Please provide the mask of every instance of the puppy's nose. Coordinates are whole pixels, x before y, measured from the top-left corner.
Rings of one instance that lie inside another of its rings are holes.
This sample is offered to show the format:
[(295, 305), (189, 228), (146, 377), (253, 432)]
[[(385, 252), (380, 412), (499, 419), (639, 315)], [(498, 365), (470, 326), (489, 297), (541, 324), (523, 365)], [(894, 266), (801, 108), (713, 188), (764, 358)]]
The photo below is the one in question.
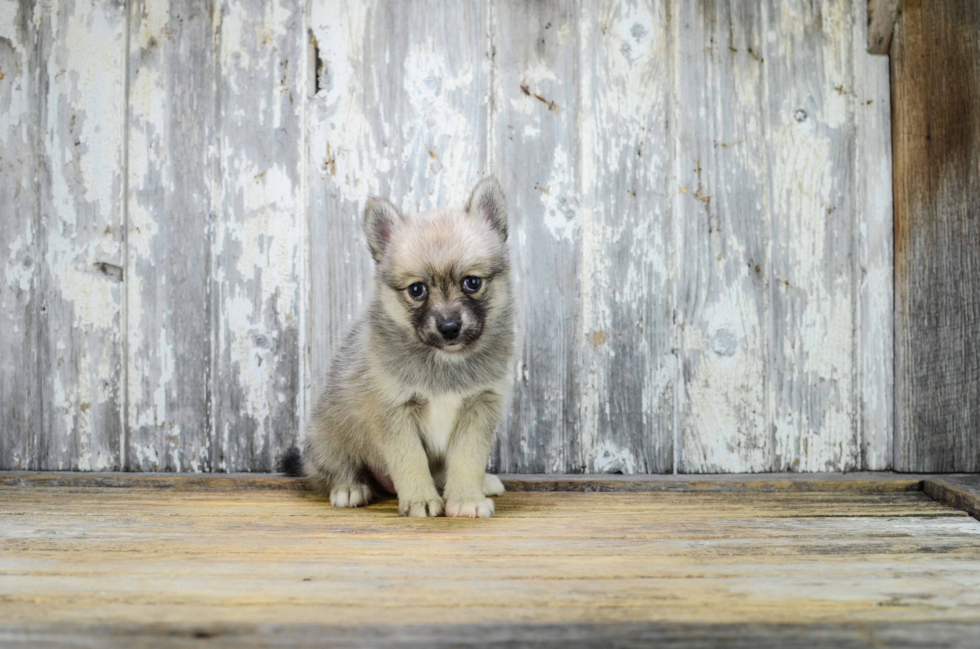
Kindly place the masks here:
[(457, 321), (453, 320), (449, 320), (438, 324), (437, 329), (445, 340), (451, 340), (456, 339), (459, 335), (461, 327)]

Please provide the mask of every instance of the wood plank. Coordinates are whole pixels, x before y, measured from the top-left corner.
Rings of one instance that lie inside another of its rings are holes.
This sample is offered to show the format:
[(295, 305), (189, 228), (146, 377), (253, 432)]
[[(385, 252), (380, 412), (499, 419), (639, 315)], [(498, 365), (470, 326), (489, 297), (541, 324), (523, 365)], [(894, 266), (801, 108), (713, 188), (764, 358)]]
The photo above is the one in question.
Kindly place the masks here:
[(923, 490), (929, 496), (946, 505), (966, 512), (980, 521), (980, 476), (976, 475), (968, 476), (937, 476), (925, 480), (923, 484)]
[(36, 452), (41, 408), (37, 359), (41, 297), (38, 289), (41, 261), (39, 257), (40, 216), (36, 183), (39, 139), (38, 84), (39, 54), (38, 46), (39, 6), (4, 0), (0, 4), (0, 90), (0, 203), (4, 210), (0, 223), (0, 266), (3, 276), (0, 286), (0, 469), (40, 468)]
[(213, 5), (181, 0), (135, 2), (130, 4), (128, 192), (128, 214), (126, 278), (127, 300), (127, 439), (125, 467), (129, 470), (206, 470), (211, 466), (209, 384), (212, 367), (213, 294), (210, 279), (210, 250), (213, 233), (212, 189), (218, 175), (215, 147), (217, 99)]
[(865, 491), (869, 492), (902, 491), (913, 491), (921, 489), (922, 477), (914, 474), (872, 473), (851, 473), (847, 474), (825, 473), (787, 474), (757, 473), (756, 474), (672, 475), (623, 476), (555, 475), (504, 475), (499, 476), (509, 491), (579, 491), (596, 492), (619, 491), (785, 491)]
[[(509, 491), (577, 491), (582, 492), (683, 491), (840, 492), (857, 491), (871, 493), (921, 490), (923, 481), (931, 476), (883, 472), (859, 473), (834, 473), (778, 474), (760, 473), (754, 474), (678, 475), (537, 475), (503, 474), (499, 476)], [(24, 472), (0, 472), (0, 486), (87, 488), (92, 487), (128, 487), (146, 489), (172, 489), (187, 491), (283, 490), (311, 491), (305, 480), (272, 475), (230, 474), (204, 476), (196, 474)]]
[[(862, 491), (794, 492), (745, 491), (741, 501), (732, 492), (590, 493), (515, 492), (515, 497), (500, 498), (499, 518), (509, 521), (481, 531), (481, 539), (514, 534), (581, 539), (597, 538), (610, 539), (688, 539), (692, 534), (677, 524), (685, 519), (711, 519), (717, 527), (697, 533), (719, 539), (736, 528), (771, 537), (786, 533), (790, 525), (776, 520), (872, 518), (887, 519), (889, 527), (899, 529), (911, 524), (897, 519), (940, 517), (956, 519), (971, 529), (974, 523), (967, 513), (943, 504), (918, 491), (866, 492)], [(138, 488), (110, 489), (44, 487), (25, 494), (23, 489), (3, 488), (6, 515), (11, 517), (7, 534), (12, 540), (32, 538), (31, 552), (48, 553), (54, 547), (43, 540), (57, 525), (84, 519), (109, 529), (118, 522), (129, 521), (131, 529), (103, 533), (90, 541), (108, 544), (102, 549), (120, 552), (119, 542), (139, 543), (147, 549), (165, 549), (172, 535), (159, 529), (161, 519), (180, 519), (182, 527), (204, 535), (233, 526), (260, 524), (244, 545), (263, 551), (277, 552), (273, 542), (286, 524), (321, 521), (329, 501), (314, 495), (267, 490), (243, 490), (209, 493)], [(332, 511), (366, 543), (368, 539), (388, 537), (399, 524), (395, 498), (379, 501), (365, 511)], [(263, 522), (286, 498), (297, 500), (287, 519)], [(672, 512), (656, 529), (650, 528), (650, 503)], [(444, 538), (458, 528), (451, 526), (431, 529), (425, 538)], [(344, 531), (331, 528), (320, 531), (323, 539), (334, 539)], [(741, 547), (747, 552), (761, 552), (761, 546), (744, 541)], [(131, 506), (139, 509), (120, 514), (119, 509)], [(397, 552), (385, 552), (384, 556), (397, 556)], [(312, 539), (306, 531), (296, 533)]]
[(123, 419), (124, 387), (121, 370), (123, 359), (125, 128), (126, 84), (125, 42), (126, 12), (120, 3), (95, 0), (80, 0), (72, 4), (41, 5), (40, 14), (40, 131), (38, 183), (41, 218), (39, 236), (40, 277), (36, 289), (41, 297), (39, 328), (38, 369), (40, 374), (41, 410), (38, 424), (38, 466), (43, 469), (108, 470), (120, 468)]
[(913, 622), (850, 624), (687, 624), (670, 622), (654, 623), (492, 624), (426, 625), (349, 625), (345, 626), (291, 625), (287, 629), (277, 624), (191, 624), (176, 622), (153, 624), (88, 624), (84, 626), (37, 623), (12, 629), (0, 627), (0, 645), (48, 647), (127, 647), (142, 643), (170, 647), (263, 647), (267, 646), (383, 649), (389, 647), (431, 647), (436, 648), (490, 646), (531, 646), (543, 649), (575, 647), (614, 646), (624, 649), (643, 648), (653, 646), (674, 649), (693, 646), (714, 649), (730, 648), (735, 641), (744, 646), (765, 649), (805, 648), (817, 646), (836, 647), (843, 649), (872, 649), (883, 646), (895, 649), (916, 649), (925, 645), (944, 647), (969, 647), (980, 631), (980, 624)]
[(775, 471), (848, 471), (861, 466), (855, 369), (854, 188), (853, 61), (851, 55), (853, 6), (850, 0), (831, 0), (820, 3), (787, 3), (774, 0), (766, 4), (768, 36), (763, 57), (767, 71), (771, 179), (770, 368), (769, 394)]
[(214, 238), (211, 250), (214, 348), (212, 394), (213, 431), (211, 469), (219, 471), (274, 471), (280, 454), (296, 444), (302, 413), (301, 375), (305, 359), (301, 304), (306, 298), (301, 289), (306, 227), (303, 170), (304, 134), (302, 106), (306, 92), (306, 39), (302, 0), (284, 0), (263, 5), (260, 12), (238, 0), (225, 0), (220, 7), (220, 25), (216, 25), (219, 111), (215, 134), (221, 171), (214, 192)]
[(0, 487), (0, 573), (5, 588), (0, 603), (0, 639), (18, 638), (34, 630), (63, 633), (72, 626), (83, 636), (96, 620), (103, 631), (163, 625), (180, 636), (182, 628), (223, 628), (247, 635), (263, 624), (277, 624), (282, 635), (315, 624), (329, 637), (336, 626), (495, 624), (499, 628), (524, 624), (832, 624), (836, 627), (916, 623), (980, 624), (980, 523), (917, 492), (869, 493), (508, 493), (498, 499), (498, 517), (481, 521), (401, 518), (392, 499), (360, 510), (340, 510), (311, 495), (286, 491), (182, 492), (167, 489)]
[(773, 448), (768, 420), (769, 247), (770, 227), (766, 78), (762, 60), (766, 36), (762, 6), (751, 3), (678, 2), (675, 20), (677, 57), (675, 66), (677, 185), (669, 188), (678, 205), (677, 226), (681, 240), (677, 266), (680, 279), (678, 294), (681, 399), (678, 422), (678, 472), (765, 471), (773, 467)]
[(895, 467), (900, 470), (980, 471), (980, 346), (976, 345), (980, 324), (980, 282), (975, 281), (980, 267), (980, 220), (976, 219), (980, 198), (980, 76), (980, 5), (969, 0), (904, 2), (891, 49), (895, 204), (896, 435), (895, 440)]
[[(629, 474), (671, 471), (673, 467), (674, 390), (675, 359), (671, 278), (675, 244), (670, 236), (673, 212), (668, 192), (672, 182), (672, 153), (669, 3), (658, 1), (630, 5), (611, 0), (599, 3), (585, 3), (578, 21), (579, 62), (576, 74), (580, 107), (577, 151), (570, 154), (579, 160), (581, 203), (575, 206), (581, 242), (579, 278), (581, 321), (571, 341), (577, 355), (578, 421), (567, 429), (578, 433), (569, 442), (572, 452), (563, 470)], [(540, 291), (539, 279), (529, 277), (529, 290)], [(556, 119), (575, 119), (570, 107)], [(547, 40), (559, 25), (555, 23), (543, 33)]]
[(493, 91), (490, 130), (492, 162), (507, 195), (510, 213), (509, 228), (515, 276), (515, 295), (518, 308), (514, 390), (511, 409), (500, 430), (492, 462), (497, 471), (553, 473), (585, 470), (587, 449), (576, 448), (581, 436), (581, 395), (587, 375), (580, 364), (587, 333), (583, 330), (582, 279), (582, 180), (579, 159), (581, 151), (579, 89), (577, 77), (580, 18), (579, 7), (553, 0), (530, 3), (510, 2), (495, 4), (492, 13)]
[(867, 37), (858, 42), (867, 43), (867, 53), (877, 55), (888, 55), (892, 39), (894, 26), (898, 15), (900, 0), (867, 0), (867, 8), (863, 15), (858, 15), (858, 22), (867, 26)]
[(857, 358), (861, 467), (865, 470), (885, 470), (892, 468), (894, 428), (894, 319), (891, 315), (894, 311), (894, 230), (892, 188), (891, 94), (888, 59), (869, 55), (864, 46), (870, 29), (864, 17), (864, 2), (856, 1), (853, 39), (854, 87), (849, 96), (853, 102), (856, 153), (853, 173), (854, 179), (857, 262), (855, 281), (857, 293), (856, 330)]
[(412, 213), (453, 205), (463, 205), (479, 179), (491, 170), (487, 142), (489, 103), (487, 8), (485, 2), (446, 2), (392, 3), (370, 1), (340, 2), (314, 0), (310, 14), (312, 70), (308, 110), (311, 291), (312, 400), (317, 397), (334, 351), (369, 297), (374, 267), (363, 236), (363, 210), (370, 195), (384, 196), (406, 212)]

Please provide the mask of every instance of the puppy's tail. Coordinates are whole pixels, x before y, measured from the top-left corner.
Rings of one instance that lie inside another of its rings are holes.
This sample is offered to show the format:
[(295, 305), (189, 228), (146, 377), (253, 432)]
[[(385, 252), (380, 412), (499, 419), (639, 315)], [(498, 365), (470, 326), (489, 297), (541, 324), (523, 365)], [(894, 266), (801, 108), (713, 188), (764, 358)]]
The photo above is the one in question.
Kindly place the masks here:
[(278, 466), (280, 472), (284, 473), (288, 477), (304, 477), (302, 458), (302, 454), (298, 447), (294, 446), (286, 450), (282, 457), (280, 458)]

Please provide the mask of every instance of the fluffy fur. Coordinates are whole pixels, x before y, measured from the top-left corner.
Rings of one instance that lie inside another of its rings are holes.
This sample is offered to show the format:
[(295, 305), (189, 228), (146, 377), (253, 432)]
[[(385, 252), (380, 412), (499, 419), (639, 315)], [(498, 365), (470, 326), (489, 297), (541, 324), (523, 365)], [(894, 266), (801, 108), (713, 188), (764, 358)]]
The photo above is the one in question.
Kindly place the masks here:
[(348, 333), (333, 361), (326, 388), (316, 405), (303, 454), (303, 472), (341, 508), (367, 505), (380, 490), (396, 491), (402, 515), (488, 517), (495, 511), (491, 497), (504, 491), (498, 478), (484, 473), (508, 384), (508, 371), (513, 349), (513, 319), (505, 202), (499, 184), (492, 176), (478, 184), (464, 209), (444, 209), (406, 217), (384, 199), (372, 198), (365, 209), (365, 231), (376, 268), (372, 300)]

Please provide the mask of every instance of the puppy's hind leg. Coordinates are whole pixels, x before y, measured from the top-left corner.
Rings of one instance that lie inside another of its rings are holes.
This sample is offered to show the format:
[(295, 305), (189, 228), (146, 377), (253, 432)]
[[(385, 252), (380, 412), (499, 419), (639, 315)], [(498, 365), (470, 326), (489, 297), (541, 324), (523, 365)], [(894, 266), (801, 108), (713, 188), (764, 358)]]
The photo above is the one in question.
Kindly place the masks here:
[(364, 467), (344, 453), (335, 449), (326, 449), (313, 442), (308, 442), (303, 462), (305, 474), (322, 493), (329, 494), (330, 501), (333, 506), (342, 508), (363, 506), (371, 503), (373, 492), (363, 477)]
[(496, 475), (485, 473), (483, 479), (483, 494), (488, 497), (498, 496), (506, 492), (505, 488), (501, 481)]
[(370, 504), (373, 494), (369, 486), (364, 482), (351, 481), (342, 483), (335, 484), (330, 491), (330, 501), (333, 506), (342, 508), (349, 507), (358, 507)]

